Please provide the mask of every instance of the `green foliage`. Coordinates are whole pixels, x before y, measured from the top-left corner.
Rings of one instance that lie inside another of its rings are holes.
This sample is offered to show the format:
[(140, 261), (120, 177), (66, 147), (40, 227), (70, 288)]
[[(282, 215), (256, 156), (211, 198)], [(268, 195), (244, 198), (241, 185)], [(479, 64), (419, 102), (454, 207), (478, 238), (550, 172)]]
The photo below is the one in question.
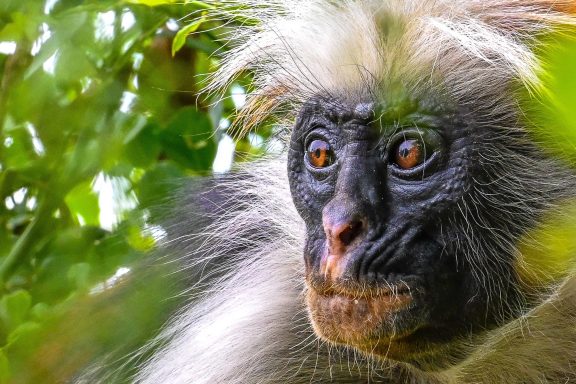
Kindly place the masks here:
[(185, 45), (186, 39), (188, 35), (195, 32), (200, 26), (200, 25), (206, 21), (204, 14), (201, 18), (189, 24), (180, 30), (178, 32), (175, 37), (173, 41), (172, 48), (172, 54), (174, 55)]
[[(227, 132), (218, 127), (236, 109), (230, 100), (207, 100), (197, 97), (206, 73), (214, 68), (223, 47), (216, 24), (203, 13), (214, 6), (201, 1), (123, 0), (88, 1), (4, 0), (0, 2), (0, 383), (54, 383), (67, 381), (99, 357), (115, 352), (117, 357), (146, 342), (158, 329), (178, 300), (165, 300), (180, 289), (168, 267), (146, 266), (146, 252), (153, 248), (157, 240), (151, 233), (161, 225), (158, 204), (166, 200), (183, 178), (210, 175), (220, 139)], [(249, 153), (260, 152), (245, 139), (240, 141), (240, 148)]]
[(537, 87), (535, 95), (524, 96), (523, 108), (525, 112), (525, 117), (533, 135), (542, 145), (541, 146), (554, 155), (567, 161), (572, 165), (576, 163), (576, 110), (574, 106), (576, 102), (576, 79), (575, 75), (576, 61), (576, 37), (574, 33), (569, 34), (561, 33), (552, 33), (545, 38), (545, 43), (537, 54), (541, 64), (540, 76), (541, 84)]

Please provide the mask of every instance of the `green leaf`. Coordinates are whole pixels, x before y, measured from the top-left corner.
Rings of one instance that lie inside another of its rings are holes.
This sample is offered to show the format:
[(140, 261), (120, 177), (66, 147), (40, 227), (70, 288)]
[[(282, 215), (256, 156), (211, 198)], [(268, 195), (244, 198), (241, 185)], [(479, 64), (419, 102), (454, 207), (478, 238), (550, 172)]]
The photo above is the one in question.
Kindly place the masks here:
[(140, 115), (131, 116), (130, 123), (131, 128), (128, 133), (124, 136), (123, 143), (125, 145), (129, 143), (133, 140), (143, 131), (147, 124), (147, 120), (144, 116)]
[(62, 46), (59, 50), (56, 66), (55, 76), (58, 81), (67, 83), (78, 82), (83, 78), (92, 76), (96, 74), (96, 70), (84, 52), (80, 51), (75, 47), (69, 46)]
[(16, 348), (18, 349), (27, 350), (29, 351), (34, 349), (30, 347), (35, 347), (39, 341), (37, 336), (38, 336), (41, 330), (41, 326), (35, 322), (26, 322), (19, 325), (14, 331), (10, 333), (7, 344), (10, 349)]
[(152, 169), (148, 170), (136, 186), (136, 192), (142, 208), (158, 207), (160, 201), (168, 196), (171, 196), (181, 183), (184, 176), (184, 171), (173, 163), (164, 161), (156, 165)]
[(164, 150), (167, 155), (182, 166), (197, 171), (210, 171), (217, 147), (214, 137), (212, 122), (206, 113), (201, 112), (191, 107), (187, 107), (180, 110), (162, 133), (161, 139)]
[(50, 38), (43, 44), (38, 54), (34, 56), (32, 62), (27, 68), (23, 76), (24, 79), (27, 79), (38, 72), (46, 62), (49, 59), (58, 52), (59, 48), (59, 42), (54, 38)]
[(6, 25), (0, 32), (0, 41), (15, 41), (24, 40), (33, 41), (36, 37), (38, 33), (37, 26), (38, 19), (25, 14), (21, 12), (16, 12), (11, 15), (12, 22)]
[(152, 7), (164, 5), (177, 3), (181, 4), (183, 2), (180, 0), (126, 0), (126, 3), (131, 4), (137, 4), (144, 5)]
[(92, 188), (92, 181), (86, 181), (77, 185), (69, 192), (65, 198), (66, 204), (75, 217), (77, 215), (81, 217), (85, 224), (89, 225), (98, 226), (100, 225), (99, 217), (100, 211), (99, 207), (98, 196)]
[(142, 130), (123, 147), (123, 156), (127, 159), (129, 163), (136, 167), (150, 167), (159, 157), (161, 150), (161, 145), (156, 131), (158, 126), (155, 124), (147, 124)]
[(70, 281), (74, 283), (77, 288), (81, 289), (85, 289), (89, 287), (91, 280), (90, 281), (91, 269), (91, 265), (87, 263), (79, 263), (71, 266), (68, 272), (67, 276)]
[(154, 247), (155, 243), (154, 239), (150, 236), (143, 233), (141, 229), (137, 227), (131, 226), (128, 231), (127, 241), (134, 249), (142, 251), (149, 251)]
[(51, 308), (48, 304), (44, 303), (38, 303), (32, 307), (31, 312), (32, 315), (34, 319), (41, 321), (48, 319), (49, 317), (52, 313), (53, 312)]
[(189, 34), (194, 33), (206, 20), (206, 16), (204, 12), (201, 18), (189, 24), (177, 32), (172, 43), (172, 57), (184, 46), (186, 39)]
[(172, 4), (183, 4), (191, 5), (198, 8), (205, 9), (211, 9), (216, 8), (212, 5), (208, 4), (204, 1), (192, 0), (187, 0), (183, 2), (180, 0), (127, 0), (124, 2), (131, 4), (135, 4), (146, 5), (152, 7), (165, 5)]
[(524, 110), (530, 131), (543, 148), (559, 158), (566, 160), (572, 165), (576, 164), (576, 114), (574, 107), (576, 100), (576, 78), (573, 71), (576, 66), (576, 38), (570, 35), (566, 36), (553, 33), (545, 42), (538, 54), (542, 65), (539, 85), (535, 95), (524, 95), (522, 106)]
[(7, 357), (3, 349), (0, 349), (0, 384), (9, 384), (10, 382), (10, 365)]
[(39, 155), (35, 151), (30, 133), (22, 126), (18, 126), (17, 128), (10, 131), (5, 136), (10, 144), (8, 145), (5, 144), (3, 150), (5, 151), (3, 155), (4, 159), (4, 166), (9, 169), (18, 170), (32, 166)]
[(12, 293), (7, 294), (0, 299), (0, 318), (8, 331), (13, 330), (25, 321), (30, 309), (32, 300), (30, 295), (27, 291), (19, 290)]

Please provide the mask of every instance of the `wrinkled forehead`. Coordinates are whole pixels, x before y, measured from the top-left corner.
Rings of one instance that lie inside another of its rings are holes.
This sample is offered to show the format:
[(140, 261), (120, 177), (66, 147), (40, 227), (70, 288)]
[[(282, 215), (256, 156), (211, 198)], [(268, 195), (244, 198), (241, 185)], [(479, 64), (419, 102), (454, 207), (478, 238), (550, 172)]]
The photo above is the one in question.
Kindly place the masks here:
[(399, 127), (421, 127), (434, 128), (440, 126), (446, 118), (464, 110), (443, 97), (401, 98), (373, 98), (369, 96), (358, 100), (344, 98), (334, 98), (329, 95), (316, 95), (304, 103), (298, 114), (297, 125), (305, 124), (328, 125), (338, 126), (344, 128), (350, 128), (375, 127), (379, 132), (393, 131)]

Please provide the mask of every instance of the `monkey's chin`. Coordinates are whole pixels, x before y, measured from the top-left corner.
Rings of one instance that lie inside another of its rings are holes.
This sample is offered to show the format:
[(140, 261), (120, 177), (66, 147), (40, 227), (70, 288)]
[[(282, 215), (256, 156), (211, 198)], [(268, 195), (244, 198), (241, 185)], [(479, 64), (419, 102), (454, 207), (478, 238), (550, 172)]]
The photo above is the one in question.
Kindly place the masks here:
[(398, 320), (404, 318), (403, 313), (410, 312), (414, 298), (407, 292), (397, 291), (356, 294), (350, 294), (340, 291), (321, 291), (308, 287), (306, 299), (311, 319), (316, 334), (323, 339), (335, 343), (353, 347), (360, 351), (398, 361), (408, 361), (418, 351), (418, 347), (412, 342), (410, 337), (418, 328)]

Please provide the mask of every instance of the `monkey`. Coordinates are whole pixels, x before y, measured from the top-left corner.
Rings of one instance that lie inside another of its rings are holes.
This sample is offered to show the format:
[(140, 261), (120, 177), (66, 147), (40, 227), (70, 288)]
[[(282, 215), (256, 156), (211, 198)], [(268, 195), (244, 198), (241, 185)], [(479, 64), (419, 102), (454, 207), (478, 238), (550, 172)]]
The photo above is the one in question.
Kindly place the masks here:
[(167, 250), (187, 258), (185, 270), (195, 278), (193, 297), (152, 344), (155, 353), (143, 362), (133, 383), (448, 383), (576, 383), (576, 278), (569, 264), (546, 269), (555, 259), (544, 241), (533, 235), (547, 224), (569, 219), (570, 202), (576, 195), (576, 175), (571, 163), (542, 146), (541, 128), (553, 136), (553, 127), (536, 127), (528, 106), (546, 95), (545, 64), (538, 52), (557, 34), (570, 35), (576, 25), (576, 2), (556, 0), (266, 0), (220, 1), (213, 17), (240, 21), (229, 37), (233, 46), (213, 76), (208, 91), (223, 89), (242, 72), (250, 71), (254, 84), (237, 122), (245, 132), (272, 118), (284, 145), (280, 152), (246, 165), (238, 172), (183, 191), (175, 218), (168, 224)]

